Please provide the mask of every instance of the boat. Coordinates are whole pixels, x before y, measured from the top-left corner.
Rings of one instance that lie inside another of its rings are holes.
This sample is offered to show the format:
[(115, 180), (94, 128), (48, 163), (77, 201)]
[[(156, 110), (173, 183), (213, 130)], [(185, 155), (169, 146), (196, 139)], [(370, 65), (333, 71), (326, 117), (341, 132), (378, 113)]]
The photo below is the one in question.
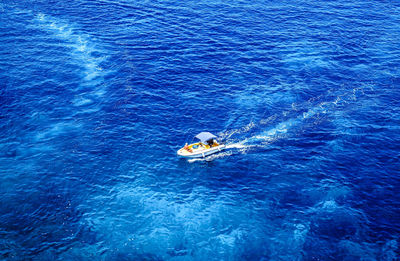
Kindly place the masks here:
[(193, 138), (198, 140), (196, 142), (188, 145), (187, 142), (184, 147), (183, 147), (177, 151), (177, 155), (184, 157), (193, 158), (203, 158), (207, 156), (212, 154), (217, 153), (225, 149), (225, 145), (221, 144), (217, 141), (216, 136), (209, 132), (202, 132), (200, 133)]

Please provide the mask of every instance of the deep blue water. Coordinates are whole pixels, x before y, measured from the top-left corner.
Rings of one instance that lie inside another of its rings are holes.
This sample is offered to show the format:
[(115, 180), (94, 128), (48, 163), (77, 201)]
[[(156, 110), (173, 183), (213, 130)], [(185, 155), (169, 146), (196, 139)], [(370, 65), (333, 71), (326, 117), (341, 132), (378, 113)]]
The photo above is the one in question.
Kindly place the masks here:
[[(0, 260), (377, 260), (399, 260), (400, 250), (400, 3), (393, 1), (259, 1), (136, 1), (126, 0), (14, 1), (2, 0), (0, 7)], [(209, 131), (218, 135), (230, 149), (202, 160), (177, 159), (176, 151), (200, 131)]]

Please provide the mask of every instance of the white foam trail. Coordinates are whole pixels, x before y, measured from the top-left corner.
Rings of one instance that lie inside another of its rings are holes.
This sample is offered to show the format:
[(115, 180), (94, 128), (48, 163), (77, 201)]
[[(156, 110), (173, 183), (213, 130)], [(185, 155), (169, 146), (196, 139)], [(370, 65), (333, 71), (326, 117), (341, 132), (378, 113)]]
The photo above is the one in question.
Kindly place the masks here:
[(229, 149), (235, 148), (240, 149), (246, 148), (247, 146), (241, 143), (234, 143), (226, 145), (226, 148)]
[(59, 122), (50, 126), (46, 129), (42, 131), (37, 134), (36, 135), (34, 139), (35, 141), (39, 141), (44, 140), (55, 137), (64, 133), (70, 132), (76, 129), (82, 128), (81, 124), (76, 123), (64, 122)]
[(354, 89), (351, 96), (337, 96), (335, 100), (330, 102), (322, 102), (307, 111), (296, 117), (285, 121), (278, 124), (273, 128), (259, 134), (253, 136), (241, 142), (243, 144), (256, 142), (261, 141), (273, 141), (277, 139), (279, 135), (284, 135), (290, 130), (298, 126), (302, 125), (304, 121), (311, 119), (327, 113), (334, 110), (334, 108), (342, 104), (345, 104), (349, 102), (349, 100), (355, 100), (355, 94), (357, 89)]
[[(327, 102), (322, 102), (294, 118), (289, 119), (278, 124), (274, 127), (243, 140), (227, 144), (226, 149), (231, 151), (212, 155), (202, 158), (189, 160), (189, 162), (204, 161), (209, 161), (218, 158), (229, 156), (233, 154), (232, 149), (238, 149), (240, 153), (245, 153), (250, 149), (256, 147), (263, 147), (272, 143), (273, 142), (286, 136), (290, 130), (303, 125), (305, 121), (308, 121), (314, 118), (317, 120), (319, 117), (332, 111), (340, 105), (347, 104), (353, 101), (357, 101), (358, 93), (364, 94), (364, 87), (354, 88), (351, 92), (351, 94), (338, 95), (333, 101)], [(233, 136), (231, 135), (245, 133), (257, 127), (256, 123), (250, 122), (249, 124), (242, 128), (230, 131), (220, 134), (220, 137), (227, 140)], [(270, 116), (268, 119), (259, 121), (259, 125), (264, 125), (272, 119), (276, 119), (276, 116)], [(299, 110), (295, 104), (292, 104), (292, 110), (297, 111)], [(309, 100), (313, 102), (321, 97), (317, 97)], [(285, 117), (290, 112), (283, 112)]]
[[(40, 13), (35, 16), (42, 28), (53, 33), (56, 37), (62, 39), (65, 43), (63, 45), (71, 49), (71, 55), (83, 69), (82, 76), (82, 82), (77, 91), (82, 99), (87, 100), (91, 100), (92, 96), (101, 97), (106, 93), (102, 84), (106, 71), (101, 67), (101, 63), (108, 58), (104, 55), (99, 56), (93, 54), (102, 54), (101, 50), (94, 44), (90, 36), (81, 33), (72, 26), (65, 22), (60, 21), (50, 16)], [(83, 106), (89, 104), (78, 99), (78, 102), (74, 102), (74, 106)], [(83, 93), (81, 92), (85, 92), (87, 97), (82, 97)]]
[(229, 139), (232, 135), (237, 134), (245, 133), (249, 131), (255, 127), (256, 125), (252, 122), (250, 122), (250, 123), (243, 127), (238, 129), (236, 129), (229, 131), (220, 134), (220, 138), (225, 139)]
[[(226, 149), (231, 151), (211, 155), (204, 158), (189, 159), (188, 162), (206, 161), (210, 161), (219, 158), (229, 156), (233, 154), (232, 149), (239, 149), (240, 152), (245, 153), (249, 149), (255, 147), (262, 146), (261, 142), (262, 142), (266, 145), (265, 143), (269, 144), (277, 138), (279, 134), (287, 134), (288, 130), (298, 124), (303, 120), (313, 116), (317, 113), (317, 108), (314, 108), (293, 119), (290, 119), (284, 122), (279, 123), (277, 126), (266, 131), (261, 133), (245, 139), (239, 142), (231, 143), (226, 145)], [(231, 132), (226, 137), (230, 137), (236, 133), (240, 133), (240, 130), (244, 130), (247, 128), (244, 128), (237, 131)]]
[[(75, 96), (72, 100), (72, 104), (76, 107), (80, 107), (78, 113), (91, 113), (100, 110), (99, 103), (95, 100), (105, 94), (105, 90), (103, 86), (104, 78), (106, 71), (101, 68), (101, 63), (107, 58), (99, 48), (94, 44), (94, 40), (88, 35), (81, 32), (68, 23), (42, 13), (36, 15), (29, 11), (30, 17), (34, 19), (30, 25), (35, 29), (39, 29), (48, 33), (59, 41), (49, 41), (49, 45), (54, 44), (49, 47), (63, 47), (62, 52), (66, 49), (71, 57), (70, 61), (65, 61), (75, 65), (79, 65), (82, 70), (82, 76), (81, 81), (74, 90)], [(65, 134), (83, 127), (83, 125), (61, 120), (47, 122), (47, 127), (43, 127), (42, 131), (34, 136), (32, 140), (39, 142), (47, 141), (55, 137)], [(76, 110), (70, 110), (76, 112)], [(44, 122), (42, 125), (46, 125)]]
[(87, 105), (93, 103), (92, 99), (81, 97), (79, 97), (75, 99), (74, 98), (73, 102), (75, 106), (82, 106)]

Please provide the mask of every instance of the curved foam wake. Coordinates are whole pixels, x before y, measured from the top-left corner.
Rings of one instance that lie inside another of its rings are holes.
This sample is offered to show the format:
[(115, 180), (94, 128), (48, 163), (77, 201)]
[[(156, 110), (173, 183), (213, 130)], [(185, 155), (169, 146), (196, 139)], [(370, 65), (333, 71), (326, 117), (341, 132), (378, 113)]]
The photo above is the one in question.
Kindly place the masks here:
[[(108, 57), (92, 37), (82, 32), (72, 25), (67, 22), (42, 13), (36, 14), (29, 10), (21, 10), (17, 9), (18, 12), (28, 14), (32, 21), (27, 25), (35, 30), (39, 29), (50, 36), (50, 42), (46, 37), (42, 48), (58, 49), (62, 52), (66, 52), (72, 58), (68, 61), (62, 61), (63, 65), (68, 72), (74, 68), (80, 68), (73, 73), (77, 73), (80, 79), (73, 88), (69, 90), (74, 94), (70, 101), (75, 108), (70, 113), (91, 113), (101, 110), (98, 100), (103, 97), (106, 91), (104, 82), (104, 78), (109, 71), (102, 68), (102, 64)], [(58, 136), (75, 128), (82, 128), (78, 125), (62, 121), (48, 123), (48, 127), (36, 136), (36, 140), (41, 140)], [(58, 41), (51, 41), (55, 39)]]
[(42, 13), (40, 13), (34, 18), (40, 25), (41, 29), (49, 31), (58, 38), (64, 41), (63, 45), (71, 50), (70, 54), (79, 66), (83, 68), (82, 77), (82, 81), (77, 91), (79, 93), (73, 102), (75, 106), (82, 106), (92, 104), (94, 99), (97, 97), (102, 97), (106, 91), (102, 85), (106, 71), (101, 66), (102, 62), (108, 58), (93, 42), (93, 39), (88, 35), (81, 33), (69, 24)]

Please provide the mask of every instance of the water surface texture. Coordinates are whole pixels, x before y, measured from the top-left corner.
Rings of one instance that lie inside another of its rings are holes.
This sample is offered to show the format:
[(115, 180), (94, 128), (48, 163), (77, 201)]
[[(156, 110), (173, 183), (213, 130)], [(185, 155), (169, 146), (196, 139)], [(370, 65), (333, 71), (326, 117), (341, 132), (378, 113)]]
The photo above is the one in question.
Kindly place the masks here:
[[(0, 260), (398, 260), (400, 253), (400, 5), (397, 1), (274, 1), (235, 1), (140, 1), (124, 0), (16, 1), (2, 0), (0, 7)], [(229, 147), (226, 151), (198, 160), (179, 159), (175, 152), (201, 130), (215, 133)]]

